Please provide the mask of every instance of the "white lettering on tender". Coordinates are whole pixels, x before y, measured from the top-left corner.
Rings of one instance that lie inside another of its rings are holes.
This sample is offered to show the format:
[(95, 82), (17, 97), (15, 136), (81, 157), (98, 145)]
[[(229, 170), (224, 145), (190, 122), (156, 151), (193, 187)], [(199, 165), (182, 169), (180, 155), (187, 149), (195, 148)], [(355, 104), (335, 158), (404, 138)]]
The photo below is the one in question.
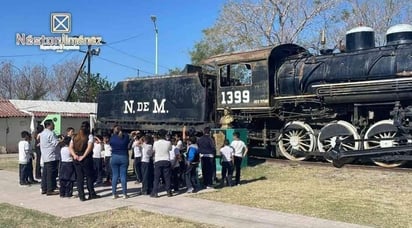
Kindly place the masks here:
[(141, 111), (145, 112), (149, 111), (149, 104), (151, 103), (147, 102), (137, 102), (137, 107), (136, 111), (141, 112), (143, 112)]
[(166, 113), (166, 111), (164, 109), (164, 104), (166, 100), (167, 99), (162, 99), (160, 106), (155, 98), (154, 100), (153, 98), (153, 102), (154, 106), (153, 109), (153, 113)]
[[(125, 114), (129, 114), (139, 112), (149, 112), (151, 111), (151, 107), (150, 102), (146, 101), (145, 102), (141, 101), (129, 100), (124, 100), (124, 108), (123, 113)], [(153, 102), (152, 113), (168, 113), (168, 110), (165, 110), (165, 105), (166, 99), (162, 99), (160, 103), (160, 105), (157, 99), (153, 99)]]
[(133, 113), (133, 106), (134, 100), (132, 100), (126, 101), (125, 99), (124, 104), (124, 112), (123, 112), (124, 114)]

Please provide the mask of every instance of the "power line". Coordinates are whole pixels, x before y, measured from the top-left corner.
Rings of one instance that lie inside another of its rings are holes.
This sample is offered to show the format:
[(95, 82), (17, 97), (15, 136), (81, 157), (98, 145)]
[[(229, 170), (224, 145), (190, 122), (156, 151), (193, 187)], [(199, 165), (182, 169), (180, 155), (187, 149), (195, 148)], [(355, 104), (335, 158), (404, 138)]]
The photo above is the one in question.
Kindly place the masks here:
[(64, 56), (56, 62), (54, 63), (57, 64), (61, 62), (69, 56), (73, 54), (75, 52), (68, 52), (68, 54), (67, 52), (65, 56)]
[(142, 72), (149, 75), (153, 74), (153, 73), (145, 71), (143, 71), (137, 68), (133, 67), (120, 63), (104, 58), (100, 56), (95, 56), (102, 60), (107, 61), (105, 62), (110, 62), (110, 63), (124, 67), (130, 69), (134, 70), (138, 72)]
[(136, 56), (132, 54), (130, 54), (120, 49), (113, 47), (109, 45), (105, 45), (108, 47), (116, 51), (118, 51), (118, 52), (133, 58), (135, 58), (147, 63), (153, 64), (154, 63), (150, 61)]
[(135, 35), (121, 40), (115, 41), (110, 43), (111, 45), (116, 44), (127, 41), (133, 39), (134, 39), (141, 36), (142, 35), (144, 34), (142, 32), (141, 34)]
[[(134, 55), (126, 52), (122, 50), (111, 46), (107, 44), (105, 46), (110, 48), (116, 51), (125, 55), (139, 60), (153, 65), (155, 64), (153, 62), (148, 60)], [(170, 70), (170, 68), (165, 66), (159, 65), (161, 67), (167, 70)]]
[(23, 57), (39, 56), (45, 55), (49, 55), (53, 53), (43, 53), (41, 54), (28, 54), (12, 55), (4, 55), (0, 56), (0, 58), (8, 58)]

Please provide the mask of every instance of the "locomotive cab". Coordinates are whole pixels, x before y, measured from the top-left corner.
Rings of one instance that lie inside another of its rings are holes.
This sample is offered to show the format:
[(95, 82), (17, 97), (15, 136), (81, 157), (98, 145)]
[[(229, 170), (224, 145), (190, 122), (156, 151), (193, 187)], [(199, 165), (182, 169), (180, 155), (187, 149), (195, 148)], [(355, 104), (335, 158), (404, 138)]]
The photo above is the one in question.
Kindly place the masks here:
[(269, 73), (267, 61), (273, 47), (263, 49), (239, 53), (230, 53), (212, 57), (204, 61), (205, 64), (211, 65), (216, 69), (218, 77), (217, 80), (217, 110), (221, 111), (226, 108), (230, 108), (232, 110), (266, 110), (270, 109), (270, 95), (273, 88), (269, 87), (271, 79)]

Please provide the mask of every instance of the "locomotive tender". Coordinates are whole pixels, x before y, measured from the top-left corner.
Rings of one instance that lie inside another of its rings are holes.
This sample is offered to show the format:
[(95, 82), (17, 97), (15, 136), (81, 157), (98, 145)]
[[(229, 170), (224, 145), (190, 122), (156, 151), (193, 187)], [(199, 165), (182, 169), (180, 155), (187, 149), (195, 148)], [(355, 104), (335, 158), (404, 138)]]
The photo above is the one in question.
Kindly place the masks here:
[[(412, 116), (412, 25), (400, 24), (389, 28), (386, 35), (387, 42), (385, 46), (375, 47), (374, 31), (368, 27), (358, 27), (346, 32), (346, 51), (321, 50), (321, 54), (314, 55), (304, 48), (295, 44), (285, 44), (247, 52), (229, 53), (211, 57), (204, 61), (204, 68), (188, 65), (180, 76), (152, 77), (131, 79), (119, 82), (113, 90), (102, 92), (98, 97), (97, 128), (104, 129), (119, 123), (126, 130), (156, 131), (162, 128), (172, 131), (181, 131), (182, 126), (191, 126), (200, 131), (204, 126), (217, 127), (225, 109), (230, 110), (234, 118), (234, 127), (247, 128), (249, 132), (249, 146), (265, 148), (292, 160), (302, 160), (315, 156), (333, 155), (337, 159), (336, 153), (365, 152), (378, 165), (386, 167), (396, 167), (411, 159), (411, 150), (396, 150), (407, 146), (412, 141), (410, 117)], [(206, 66), (215, 73), (205, 73)]]

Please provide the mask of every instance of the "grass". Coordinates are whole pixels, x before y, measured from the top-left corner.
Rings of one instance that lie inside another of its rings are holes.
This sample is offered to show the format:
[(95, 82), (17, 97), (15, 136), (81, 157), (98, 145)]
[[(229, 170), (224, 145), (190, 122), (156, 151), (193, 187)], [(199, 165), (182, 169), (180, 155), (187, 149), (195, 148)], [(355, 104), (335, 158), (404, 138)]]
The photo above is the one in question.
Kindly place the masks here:
[(17, 172), (19, 171), (19, 167), (17, 154), (16, 156), (8, 157), (5, 156), (5, 157), (0, 158), (0, 170), (5, 170)]
[(201, 224), (177, 218), (129, 208), (125, 207), (109, 211), (65, 219), (42, 213), (37, 211), (18, 207), (2, 203), (0, 206), (0, 227), (4, 228), (27, 227), (41, 227), (45, 228), (52, 227), (86, 227), (90, 228), (95, 227), (180, 227), (184, 228), (189, 227), (214, 227), (210, 225)]
[[(388, 170), (363, 170), (342, 168), (338, 169), (331, 167), (317, 167), (303, 166), (298, 163), (290, 164), (264, 164), (242, 169), (242, 185), (234, 188), (226, 187), (213, 192), (201, 193), (192, 196), (206, 199), (254, 207), (305, 215), (351, 223), (380, 227), (412, 227), (412, 211), (410, 207), (412, 203), (412, 173), (401, 173)], [(29, 210), (2, 204), (0, 208), (0, 227), (18, 227), (21, 221), (30, 221), (19, 227), (25, 227), (32, 223), (47, 227), (47, 224), (57, 224), (61, 227), (78, 226), (85, 226), (96, 227), (101, 225), (108, 227), (141, 226), (169, 226), (169, 222), (176, 222), (178, 227), (205, 226), (194, 223), (190, 223), (186, 226), (183, 220), (126, 208), (119, 209), (88, 216), (65, 220), (48, 215)], [(18, 171), (16, 158), (0, 158), (0, 169)], [(14, 215), (15, 210), (19, 211), (19, 217)], [(14, 213), (3, 213), (4, 209)], [(152, 224), (150, 220), (155, 220), (156, 225)], [(141, 223), (147, 219), (150, 223)], [(133, 173), (130, 166), (129, 174)], [(12, 221), (19, 221), (18, 225)]]
[(291, 165), (283, 164), (263, 164), (253, 167), (249, 167), (242, 170), (243, 185), (231, 188), (227, 187), (214, 192), (202, 193), (195, 196), (201, 198), (212, 200), (280, 211), (358, 224), (368, 225), (378, 227), (412, 227), (412, 211), (410, 207), (412, 203), (412, 173), (399, 173), (387, 171), (363, 170), (348, 169), (344, 168), (338, 169), (331, 167), (312, 167), (295, 164)]

